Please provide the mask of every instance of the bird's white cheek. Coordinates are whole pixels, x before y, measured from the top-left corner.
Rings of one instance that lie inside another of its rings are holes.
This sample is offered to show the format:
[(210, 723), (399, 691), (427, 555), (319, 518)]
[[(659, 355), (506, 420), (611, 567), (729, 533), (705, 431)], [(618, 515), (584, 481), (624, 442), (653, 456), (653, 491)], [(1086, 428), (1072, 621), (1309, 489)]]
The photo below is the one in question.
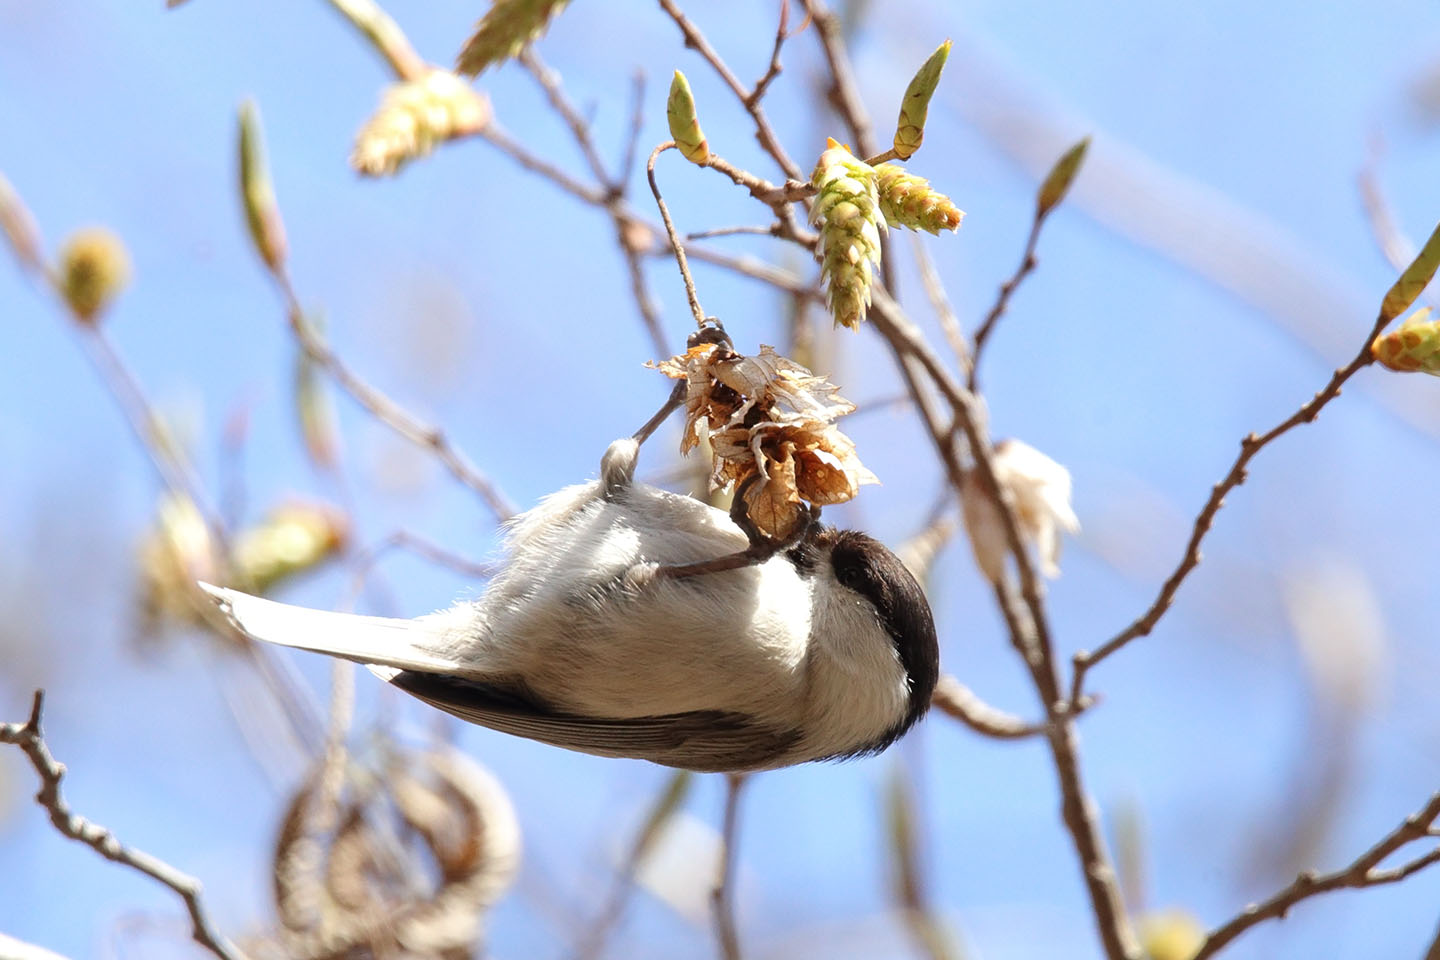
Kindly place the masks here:
[(909, 700), (909, 682), (891, 639), (880, 625), (872, 607), (853, 593), (828, 580), (818, 578), (811, 661), (811, 730), (823, 730), (837, 752), (852, 750), (869, 743), (893, 727), (905, 714)]

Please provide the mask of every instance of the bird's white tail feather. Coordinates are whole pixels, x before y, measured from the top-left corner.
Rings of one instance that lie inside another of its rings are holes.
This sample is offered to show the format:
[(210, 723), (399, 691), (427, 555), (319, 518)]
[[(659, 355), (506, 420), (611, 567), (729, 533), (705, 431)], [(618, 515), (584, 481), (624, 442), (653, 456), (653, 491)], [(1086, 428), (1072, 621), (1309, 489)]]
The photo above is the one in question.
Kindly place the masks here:
[[(237, 591), (201, 583), (231, 622), (250, 638), (289, 647), (332, 655), (368, 665), (429, 672), (454, 673), (460, 669), (451, 658), (435, 653), (451, 630), (442, 617), (413, 620), (362, 616), (310, 609), (262, 599)], [(387, 680), (394, 673), (375, 671)]]

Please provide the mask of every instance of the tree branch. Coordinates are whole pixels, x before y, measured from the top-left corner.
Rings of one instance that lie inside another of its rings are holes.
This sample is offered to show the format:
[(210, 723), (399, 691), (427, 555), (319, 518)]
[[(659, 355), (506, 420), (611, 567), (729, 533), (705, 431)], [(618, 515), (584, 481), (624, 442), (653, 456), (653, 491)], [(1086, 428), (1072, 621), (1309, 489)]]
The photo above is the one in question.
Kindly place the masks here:
[(1148, 635), (1170, 607), (1182, 583), (1201, 561), (1201, 543), (1210, 530), (1227, 494), (1246, 480), (1248, 464), (1264, 447), (1296, 426), (1314, 421), (1321, 410), (1339, 395), (1343, 386), (1356, 372), (1373, 362), (1369, 349), (1370, 343), (1390, 321), (1382, 315), (1375, 321), (1354, 358), (1344, 367), (1335, 371), (1325, 386), (1293, 414), (1262, 435), (1250, 434), (1241, 440), (1240, 451), (1227, 473), (1212, 489), (1210, 496), (1197, 516), (1181, 560), (1162, 586), (1157, 597), (1142, 615), (1092, 653), (1084, 650), (1078, 651), (1072, 659), (1074, 669), (1070, 697), (1073, 702), (1083, 695), (1084, 682), (1088, 671), (1135, 639)]
[(202, 887), (199, 881), (153, 856), (123, 844), (107, 829), (73, 812), (60, 793), (60, 786), (66, 768), (54, 758), (43, 737), (41, 727), (44, 699), (44, 690), (36, 690), (29, 719), (23, 724), (12, 723), (0, 724), (0, 742), (17, 745), (26, 755), (42, 782), (35, 801), (48, 812), (51, 823), (62, 835), (85, 844), (107, 859), (135, 870), (166, 886), (181, 897), (189, 914), (193, 939), (222, 960), (244, 960), (244, 956), (229, 941), (216, 931), (205, 911), (201, 898)]
[(1395, 867), (1381, 870), (1379, 865), (1398, 850), (1414, 841), (1434, 836), (1433, 827), (1440, 816), (1440, 793), (1436, 793), (1421, 810), (1408, 818), (1345, 868), (1328, 874), (1302, 873), (1289, 885), (1261, 903), (1252, 904), (1235, 917), (1209, 933), (1193, 960), (1206, 960), (1251, 928), (1266, 920), (1283, 918), (1294, 905), (1315, 895), (1343, 888), (1364, 888), (1398, 882), (1440, 860), (1440, 846)]

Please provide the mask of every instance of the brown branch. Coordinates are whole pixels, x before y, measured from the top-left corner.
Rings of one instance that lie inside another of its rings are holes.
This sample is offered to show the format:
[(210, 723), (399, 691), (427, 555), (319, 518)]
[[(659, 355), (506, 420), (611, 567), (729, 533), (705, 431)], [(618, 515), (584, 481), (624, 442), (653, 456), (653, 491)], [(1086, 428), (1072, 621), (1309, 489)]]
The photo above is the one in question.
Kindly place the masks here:
[(727, 787), (722, 826), (722, 851), (716, 883), (712, 893), (712, 908), (722, 960), (740, 960), (741, 954), (735, 919), (734, 892), (736, 857), (738, 838), (738, 811), (741, 793), (746, 779), (746, 774), (725, 774)]
[(871, 124), (856, 82), (844, 39), (843, 28), (839, 17), (827, 8), (821, 0), (805, 0), (806, 11), (815, 24), (832, 79), (829, 98), (845, 123), (859, 156), (870, 156), (877, 153)]
[(997, 323), (1004, 313), (1015, 290), (1034, 269), (1036, 265), (1035, 251), (1041, 229), (1046, 218), (1043, 214), (1037, 212), (1030, 229), (1021, 261), (1012, 276), (1002, 284), (998, 296), (975, 335), (967, 383), (968, 388), (972, 391), (977, 389), (979, 365), (984, 348)]
[(1367, 160), (1357, 176), (1357, 183), (1362, 203), (1372, 234), (1384, 257), (1396, 271), (1402, 271), (1415, 259), (1416, 249), (1412, 241), (1403, 234), (1381, 187), (1378, 172), (1380, 147), (1373, 143)]
[(960, 323), (937, 272), (934, 261), (926, 243), (916, 234), (912, 239), (912, 253), (915, 258), (922, 284), (947, 342), (955, 354), (958, 364), (967, 375), (973, 367), (973, 360)]
[(748, 99), (757, 103), (765, 96), (769, 86), (782, 71), (781, 52), (784, 44), (788, 38), (788, 24), (790, 0), (780, 0), (780, 12), (770, 60), (764, 73), (754, 86)]
[[(1013, 495), (996, 481), (991, 444), (985, 432), (983, 414), (974, 396), (950, 376), (915, 326), (884, 288), (874, 289), (871, 319), (897, 355), (905, 373), (907, 357), (917, 362), (951, 407), (956, 421), (969, 440), (975, 470), (986, 493), (997, 503), (1019, 576), (1024, 615), (1014, 601), (1007, 577), (995, 585), (997, 599), (1011, 632), (1012, 641), (1025, 659), (1048, 719), (1046, 734), (1060, 788), (1062, 819), (1076, 849), (1102, 945), (1109, 960), (1135, 960), (1140, 951), (1124, 911), (1115, 874), (1098, 822), (1098, 813), (1085, 788), (1080, 769), (1073, 708), (1062, 697), (1039, 578), (1019, 530)], [(931, 430), (955, 483), (954, 452)]]
[(948, 716), (959, 721), (975, 732), (994, 739), (1009, 740), (1023, 739), (1045, 734), (1047, 724), (1033, 724), (991, 706), (953, 676), (944, 674), (940, 679), (932, 695), (931, 705)]
[[(761, 103), (771, 78), (763, 77), (754, 89), (747, 89), (710, 44), (704, 35), (671, 0), (659, 0), (660, 6), (681, 30), (686, 47), (694, 50), (702, 56), (737, 97), (750, 115), (756, 127), (756, 136), (761, 146), (776, 162), (790, 180), (803, 180), (802, 171), (787, 154), (770, 124)], [(778, 74), (779, 48), (784, 36), (777, 36), (776, 47), (771, 59)], [(781, 35), (785, 31), (782, 14)]]
[(685, 800), (695, 776), (690, 771), (678, 770), (671, 773), (652, 805), (615, 877), (614, 884), (606, 905), (592, 926), (583, 936), (576, 951), (576, 960), (594, 960), (603, 954), (609, 936), (623, 916), (635, 884), (636, 874), (653, 849), (664, 827), (670, 822)]
[(44, 690), (36, 690), (28, 722), (0, 724), (0, 743), (14, 744), (24, 752), (40, 779), (41, 785), (35, 799), (47, 812), (52, 825), (64, 836), (87, 845), (105, 858), (140, 872), (174, 891), (183, 900), (191, 922), (191, 935), (196, 942), (223, 960), (244, 960), (244, 955), (214, 928), (201, 901), (202, 888), (199, 881), (151, 855), (122, 844), (111, 831), (73, 812), (61, 794), (60, 788), (65, 772), (64, 765), (56, 761), (44, 739), (41, 727), (44, 699)]
[(649, 293), (644, 274), (641, 252), (635, 240), (634, 221), (624, 202), (626, 194), (626, 174), (640, 128), (639, 108), (644, 77), (637, 75), (636, 111), (631, 124), (631, 146), (627, 151), (627, 164), (614, 177), (608, 173), (596, 147), (588, 122), (566, 95), (558, 73), (548, 67), (531, 48), (527, 47), (520, 55), (520, 61), (540, 85), (552, 109), (564, 120), (595, 178), (604, 188), (601, 206), (610, 214), (616, 231), (617, 242), (626, 260), (633, 296), (647, 332), (658, 357), (668, 357), (670, 353), (660, 320), (659, 311)]
[(1440, 960), (1440, 928), (1436, 933), (1432, 939), (1426, 951), (1422, 960)]
[(687, 242), (696, 240), (741, 235), (779, 236), (780, 224), (776, 222), (769, 225), (744, 225), (715, 228), (696, 232), (688, 233), (685, 238)]
[(365, 410), (398, 434), (420, 447), (428, 449), (460, 483), (475, 492), (502, 523), (515, 515), (515, 508), (499, 488), (460, 451), (441, 428), (425, 423), (351, 370), (328, 345), (312, 325), (305, 321), (303, 309), (287, 274), (282, 269), (271, 272), (286, 304), (289, 326), (298, 344), (311, 361), (322, 369)]
[(1417, 840), (1433, 836), (1433, 828), (1440, 815), (1440, 793), (1436, 793), (1421, 810), (1412, 815), (1346, 867), (1328, 874), (1302, 873), (1289, 885), (1261, 903), (1250, 905), (1232, 919), (1211, 931), (1192, 960), (1204, 960), (1214, 955), (1242, 934), (1263, 921), (1283, 918), (1294, 905), (1310, 897), (1338, 889), (1371, 887), (1398, 882), (1440, 861), (1440, 846), (1393, 868), (1381, 869), (1379, 865), (1401, 848)]
[(1084, 650), (1078, 651), (1072, 659), (1074, 670), (1070, 699), (1075, 700), (1081, 696), (1087, 672), (1132, 641), (1149, 634), (1168, 610), (1183, 582), (1201, 561), (1201, 543), (1210, 530), (1227, 494), (1246, 481), (1248, 464), (1261, 449), (1296, 426), (1314, 421), (1323, 407), (1339, 395), (1342, 387), (1357, 371), (1373, 362), (1369, 349), (1370, 342), (1388, 325), (1389, 319), (1381, 315), (1364, 338), (1361, 348), (1350, 363), (1334, 372), (1325, 386), (1293, 414), (1262, 435), (1250, 434), (1241, 441), (1239, 454), (1222, 480), (1215, 484), (1208, 499), (1197, 516), (1181, 560), (1162, 586), (1157, 597), (1142, 615), (1092, 653)]
[(666, 233), (683, 279), (689, 304), (698, 328), (704, 328), (706, 324), (705, 315), (700, 305), (693, 278), (689, 269), (683, 245), (677, 234), (671, 217), (659, 189), (655, 173), (655, 164), (659, 155), (665, 151), (675, 147), (675, 142), (671, 140), (658, 145), (651, 153), (647, 162), (647, 176), (650, 187), (663, 221)]

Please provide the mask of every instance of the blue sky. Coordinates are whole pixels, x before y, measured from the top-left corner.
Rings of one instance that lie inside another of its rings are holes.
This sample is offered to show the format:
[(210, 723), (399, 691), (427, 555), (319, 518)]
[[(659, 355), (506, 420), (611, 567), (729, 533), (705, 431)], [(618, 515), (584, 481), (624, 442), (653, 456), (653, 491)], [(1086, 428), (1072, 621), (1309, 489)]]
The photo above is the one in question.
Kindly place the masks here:
[[(1354, 183), (1377, 135), (1387, 150), (1378, 169), (1404, 231), (1422, 239), (1440, 216), (1436, 131), (1413, 94), (1440, 61), (1440, 19), (1430, 4), (1117, 3), (876, 4), (853, 50), (866, 99), (883, 130), (914, 67), (945, 36), (957, 43), (914, 167), (968, 212), (960, 233), (928, 241), (961, 318), (972, 327), (1020, 255), (1037, 176), (1071, 141), (1091, 133), (1095, 145), (1072, 199), (1046, 226), (1038, 271), (1019, 292), (990, 349), (985, 380), (994, 433), (1022, 438), (1071, 468), (1082, 525), (1050, 600), (1065, 651), (1100, 643), (1141, 611), (1179, 556), (1188, 522), (1246, 434), (1282, 420), (1357, 349), (1393, 273), (1379, 253)], [(36, 213), (51, 247), (75, 226), (103, 222), (126, 239), (136, 278), (105, 326), (154, 399), (189, 431), (204, 481), (216, 490), (221, 430), (238, 409), (249, 415), (242, 474), (253, 513), (291, 493), (352, 501), (361, 545), (407, 527), (477, 558), (494, 549), (492, 518), (434, 464), (336, 397), (345, 437), (345, 488), (308, 466), (291, 415), (292, 343), (239, 219), (233, 167), (235, 108), (248, 95), (260, 104), (300, 298), (325, 313), (334, 345), (353, 367), (438, 423), (520, 504), (592, 474), (607, 441), (641, 423), (663, 395), (605, 214), (581, 207), (478, 141), (446, 147), (391, 182), (361, 182), (344, 165), (351, 139), (388, 80), (379, 62), (325, 4), (148, 3), (0, 3), (0, 168)], [(1200, 567), (1162, 627), (1093, 674), (1105, 702), (1080, 724), (1088, 779), (1113, 828), (1126, 808), (1145, 822), (1149, 906), (1181, 905), (1214, 923), (1283, 881), (1272, 856), (1328, 758), (1353, 751), (1314, 865), (1338, 866), (1390, 829), (1440, 785), (1434, 544), (1426, 510), (1440, 465), (1437, 383), (1367, 370), (1320, 419), (1265, 450), (1220, 516)], [(0, 524), (0, 713), (20, 720), (34, 685), (50, 689), (49, 730), (75, 808), (204, 880), (218, 921), (237, 935), (269, 921), (267, 855), (294, 758), (275, 780), (250, 758), (223, 697), (252, 681), (203, 640), (178, 634), (139, 658), (132, 643), (133, 548), (153, 510), (156, 481), (56, 308), (9, 266), (0, 272)], [(755, 781), (743, 813), (741, 931), (757, 956), (900, 956), (909, 948), (890, 910), (880, 803), (885, 780), (901, 758), (921, 772), (934, 897), (975, 958), (1098, 957), (1043, 747), (989, 743), (936, 717), (886, 757), (772, 773)], [(495, 957), (560, 956), (571, 941), (555, 914), (590, 917), (606, 888), (607, 855), (664, 780), (659, 767), (589, 758), (467, 727), (459, 741), (510, 787), (527, 841), (523, 879), (491, 917)], [(31, 777), (16, 755), (0, 754), (0, 866), (23, 881), (0, 898), (0, 929), (74, 956), (185, 955), (179, 911), (165, 892), (55, 836), (28, 803)], [(734, 101), (652, 5), (581, 2), (539, 46), (592, 117), (605, 156), (620, 156), (632, 71), (649, 76), (643, 144), (664, 140), (664, 80), (676, 66), (688, 72), (714, 149), (771, 177)], [(1440, 872), (1389, 889), (1335, 895), (1241, 941), (1228, 957), (1419, 956), (1436, 927)], [(947, 668), (995, 704), (1028, 716), (1038, 708), (963, 543), (942, 555), (931, 588)], [(919, 528), (941, 488), (926, 439), (903, 409), (857, 416), (846, 428), (883, 483), (831, 517), (897, 543)], [(1336, 634), (1343, 674), (1363, 675), (1363, 704), (1348, 748), (1323, 730), (1323, 698), (1292, 610), (1317, 608), (1342, 627), (1344, 597), (1363, 596), (1380, 613)], [(810, 32), (792, 41), (770, 107), (782, 139), (805, 167), (840, 125), (814, 104), (818, 61)], [(483, 78), (502, 124), (536, 152), (579, 174), (582, 160), (524, 72), (507, 66)], [(754, 282), (698, 266), (701, 298), (743, 344), (783, 343), (785, 303)], [(762, 221), (745, 193), (669, 157), (660, 176), (682, 230)], [(743, 78), (758, 77), (768, 56), (773, 4), (746, 2), (691, 11)], [(614, 955), (709, 956), (710, 934), (641, 894)], [(476, 585), (399, 555), (384, 562), (376, 612), (425, 613)], [(898, 392), (888, 349), (867, 330), (835, 339), (831, 375), (862, 405)], [(447, 63), (481, 10), (446, 0), (389, 7), (425, 57)], [(690, 322), (678, 276), (658, 259), (648, 276), (674, 344)], [(344, 598), (349, 576), (337, 568), (295, 585), (284, 598), (327, 607)], [(935, 334), (905, 241), (897, 246), (905, 304)], [(806, 266), (772, 239), (737, 237), (713, 245)], [(703, 781), (686, 809), (702, 823), (718, 823), (720, 783)], [(673, 432), (645, 452), (655, 476), (673, 465)], [(319, 658), (295, 656), (294, 666), (322, 692), (329, 674)], [(360, 676), (361, 726), (377, 717), (377, 686)], [(396, 732), (421, 737), (430, 718), (406, 705)], [(154, 918), (155, 931), (131, 933), (137, 912)], [(643, 169), (629, 178), (644, 209)]]

